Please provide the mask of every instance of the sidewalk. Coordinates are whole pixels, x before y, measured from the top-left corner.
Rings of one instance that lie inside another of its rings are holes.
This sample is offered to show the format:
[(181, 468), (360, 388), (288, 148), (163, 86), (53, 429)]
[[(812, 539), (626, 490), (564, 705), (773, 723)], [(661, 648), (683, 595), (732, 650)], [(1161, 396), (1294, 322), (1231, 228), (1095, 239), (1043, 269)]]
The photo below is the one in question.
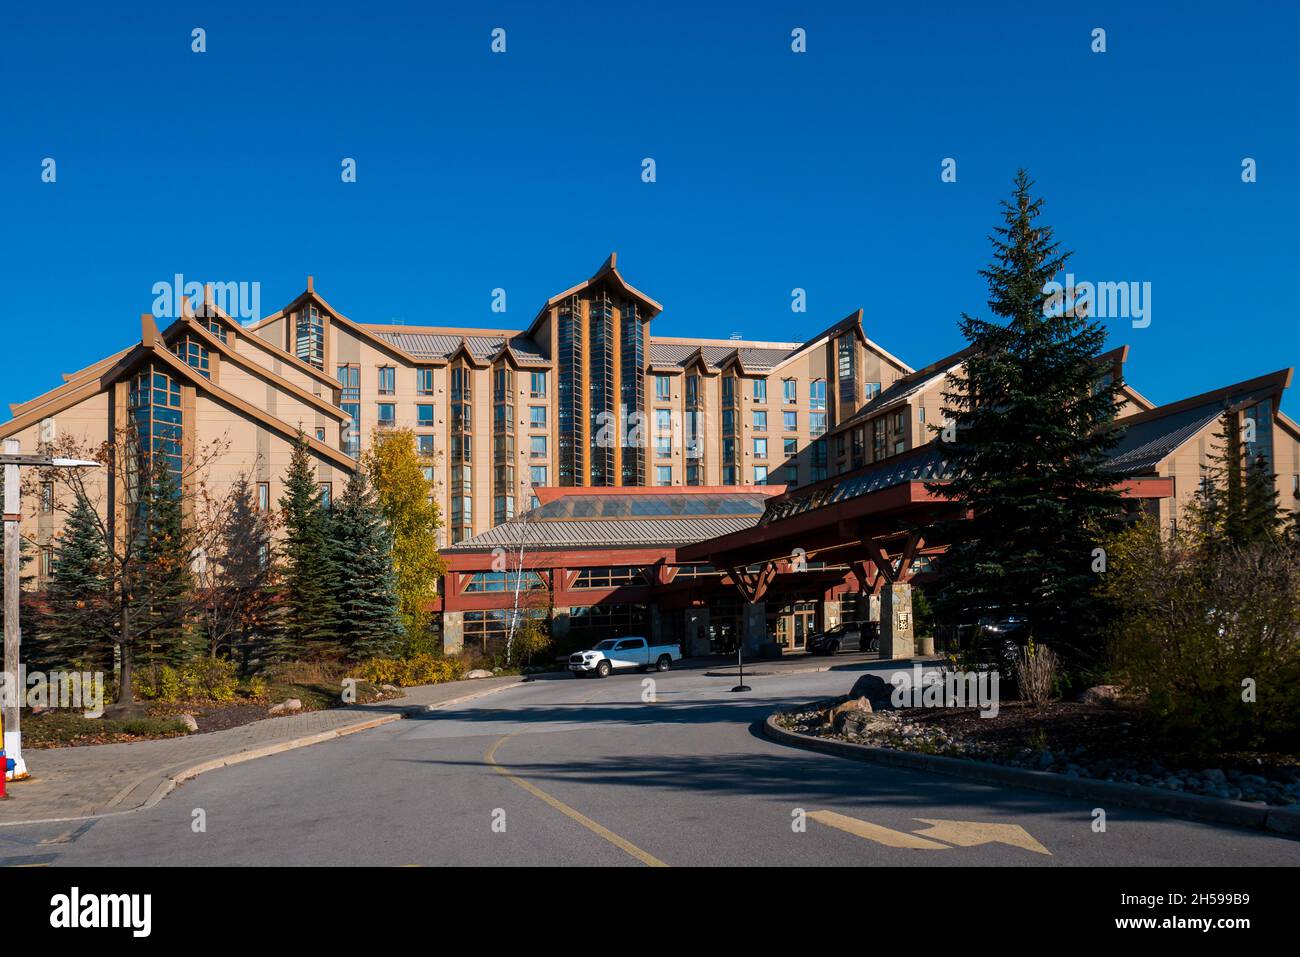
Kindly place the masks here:
[[(878, 666), (908, 668), (914, 663), (931, 663), (937, 659), (932, 656), (881, 660), (876, 652), (842, 654), (831, 656), (817, 656), (809, 654), (795, 654), (769, 659), (757, 658), (744, 660), (745, 677), (755, 677), (836, 671), (855, 672)], [(673, 666), (676, 670), (702, 670), (711, 676), (735, 677), (739, 675), (735, 656), (713, 656), (689, 658)]]
[(127, 743), (24, 751), (32, 778), (7, 784), (8, 800), (0, 801), (0, 826), (95, 817), (152, 806), (179, 783), (203, 771), (312, 744), (402, 719), (406, 713), (450, 704), (518, 685), (522, 679), (513, 676), (460, 681), (409, 688), (401, 699), (264, 719), (231, 729), (176, 738)]

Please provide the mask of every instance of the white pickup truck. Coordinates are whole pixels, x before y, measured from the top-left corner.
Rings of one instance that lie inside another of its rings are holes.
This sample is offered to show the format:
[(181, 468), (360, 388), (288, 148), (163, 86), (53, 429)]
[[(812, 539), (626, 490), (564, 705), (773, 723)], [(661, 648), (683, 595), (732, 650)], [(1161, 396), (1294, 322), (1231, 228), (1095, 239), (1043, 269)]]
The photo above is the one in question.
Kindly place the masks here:
[(602, 678), (607, 677), (614, 669), (635, 667), (643, 672), (652, 667), (661, 672), (669, 670), (672, 662), (682, 658), (679, 645), (666, 645), (650, 646), (644, 637), (625, 637), (601, 641), (590, 650), (576, 653), (570, 656), (568, 668), (577, 678), (593, 673)]

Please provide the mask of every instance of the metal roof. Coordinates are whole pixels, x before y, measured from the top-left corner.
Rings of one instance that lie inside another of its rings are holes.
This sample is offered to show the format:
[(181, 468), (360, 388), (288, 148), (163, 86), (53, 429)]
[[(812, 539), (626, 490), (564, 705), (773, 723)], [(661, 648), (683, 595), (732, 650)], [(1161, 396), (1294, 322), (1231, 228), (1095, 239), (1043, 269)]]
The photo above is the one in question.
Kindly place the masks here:
[(697, 345), (678, 343), (660, 343), (651, 339), (649, 351), (649, 361), (651, 365), (666, 366), (684, 366), (686, 362), (698, 349), (707, 367), (718, 368), (734, 352), (738, 352), (740, 361), (746, 370), (758, 372), (772, 370), (791, 354), (798, 351), (798, 347), (791, 349), (749, 347), (739, 340), (735, 346)]
[(689, 544), (752, 527), (758, 522), (769, 496), (764, 493), (740, 493), (574, 495), (558, 498), (443, 551), (469, 551), (499, 547), (541, 549)]
[[(484, 361), (492, 359), (507, 341), (505, 336), (460, 335), (449, 333), (420, 333), (401, 331), (388, 332), (381, 329), (369, 328), (374, 335), (419, 358), (438, 359), (446, 360), (458, 349), (463, 341), (474, 358)], [(521, 362), (549, 364), (536, 342), (521, 336), (514, 336), (508, 340), (512, 351)]]

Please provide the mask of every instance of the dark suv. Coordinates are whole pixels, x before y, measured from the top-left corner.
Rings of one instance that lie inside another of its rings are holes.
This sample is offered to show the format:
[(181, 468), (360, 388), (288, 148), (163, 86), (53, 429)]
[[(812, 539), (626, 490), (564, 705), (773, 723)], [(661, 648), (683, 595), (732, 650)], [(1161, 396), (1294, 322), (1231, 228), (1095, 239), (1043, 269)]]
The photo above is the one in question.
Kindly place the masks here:
[(831, 655), (842, 652), (879, 651), (879, 623), (868, 621), (848, 621), (840, 624), (824, 632), (815, 633), (809, 638), (808, 649), (811, 654), (822, 654)]

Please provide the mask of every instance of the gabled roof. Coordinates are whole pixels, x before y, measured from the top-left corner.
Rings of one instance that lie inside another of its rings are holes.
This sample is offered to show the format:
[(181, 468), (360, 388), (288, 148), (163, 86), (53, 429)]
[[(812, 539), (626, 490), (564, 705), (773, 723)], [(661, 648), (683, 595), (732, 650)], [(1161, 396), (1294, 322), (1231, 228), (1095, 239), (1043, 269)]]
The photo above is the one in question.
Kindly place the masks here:
[(161, 335), (162, 340), (170, 346), (183, 334), (198, 338), (210, 352), (217, 352), (224, 360), (265, 381), (271, 382), (278, 388), (283, 389), (319, 411), (342, 422), (350, 419), (349, 415), (333, 403), (311, 393), (244, 356), (210, 331), (204, 323), (192, 317), (175, 320)]
[(867, 420), (905, 402), (939, 379), (948, 375), (964, 360), (973, 347), (967, 347), (922, 369), (904, 376), (894, 382), (840, 423), (831, 429), (828, 434), (835, 434), (860, 425)]
[(1285, 369), (1127, 416), (1116, 421), (1115, 426), (1126, 431), (1111, 453), (1108, 468), (1120, 474), (1129, 475), (1152, 471), (1171, 454), (1214, 424), (1226, 410), (1243, 408), (1267, 398), (1277, 399), (1291, 381), (1292, 369)]
[(372, 325), (367, 327), (372, 333), (420, 361), (446, 362), (463, 346), (472, 360), (481, 363), (493, 362), (507, 349), (519, 365), (550, 365), (539, 345), (521, 334), (503, 330), (496, 333), (484, 329), (482, 334), (467, 334), (457, 331), (428, 330), (420, 331), (401, 330), (393, 331)]
[(648, 309), (649, 313), (644, 319), (651, 319), (663, 311), (663, 306), (627, 282), (617, 268), (617, 253), (612, 251), (608, 258), (591, 277), (551, 297), (541, 308), (527, 330), (527, 335), (531, 337), (540, 323), (547, 315), (550, 309), (565, 299), (603, 282), (611, 285), (625, 297), (635, 299)]

